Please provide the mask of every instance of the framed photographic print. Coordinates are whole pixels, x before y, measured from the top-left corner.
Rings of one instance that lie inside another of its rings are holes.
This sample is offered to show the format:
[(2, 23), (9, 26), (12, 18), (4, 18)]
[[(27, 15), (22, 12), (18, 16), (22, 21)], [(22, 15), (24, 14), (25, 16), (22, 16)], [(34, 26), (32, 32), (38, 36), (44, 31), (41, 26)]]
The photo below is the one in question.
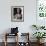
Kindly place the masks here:
[(14, 22), (23, 22), (24, 20), (24, 6), (12, 6), (11, 9), (11, 21)]

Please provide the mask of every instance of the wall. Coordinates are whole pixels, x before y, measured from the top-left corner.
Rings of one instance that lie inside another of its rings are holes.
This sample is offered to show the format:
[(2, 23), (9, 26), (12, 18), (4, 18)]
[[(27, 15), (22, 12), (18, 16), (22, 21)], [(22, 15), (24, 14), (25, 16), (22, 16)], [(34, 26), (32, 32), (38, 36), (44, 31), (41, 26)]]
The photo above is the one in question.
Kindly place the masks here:
[[(2, 34), (6, 32), (6, 31), (9, 32), (10, 32), (9, 28), (13, 27), (17, 27), (15, 26), (19, 27), (19, 32), (30, 32), (30, 36), (32, 37), (32, 32), (33, 32), (30, 26), (33, 24), (36, 24), (36, 0), (0, 0), (0, 34)], [(24, 6), (24, 22), (11, 22), (11, 6)]]

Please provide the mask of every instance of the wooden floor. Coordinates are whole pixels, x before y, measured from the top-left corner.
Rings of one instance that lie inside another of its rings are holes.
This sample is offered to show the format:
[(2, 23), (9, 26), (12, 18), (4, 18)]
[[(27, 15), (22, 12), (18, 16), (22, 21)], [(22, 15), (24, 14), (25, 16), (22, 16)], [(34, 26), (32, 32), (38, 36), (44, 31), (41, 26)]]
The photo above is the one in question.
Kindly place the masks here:
[[(30, 43), (30, 46), (37, 46), (37, 43), (32, 43), (34, 42)], [(6, 46), (15, 46), (15, 43), (11, 43), (13, 42), (7, 44), (9, 45)], [(4, 45), (3, 41), (2, 44), (0, 41), (0, 46), (4, 46)], [(41, 46), (46, 46), (46, 44), (45, 42), (44, 45)], [(25, 45), (24, 44), (24, 46), (25, 46)]]

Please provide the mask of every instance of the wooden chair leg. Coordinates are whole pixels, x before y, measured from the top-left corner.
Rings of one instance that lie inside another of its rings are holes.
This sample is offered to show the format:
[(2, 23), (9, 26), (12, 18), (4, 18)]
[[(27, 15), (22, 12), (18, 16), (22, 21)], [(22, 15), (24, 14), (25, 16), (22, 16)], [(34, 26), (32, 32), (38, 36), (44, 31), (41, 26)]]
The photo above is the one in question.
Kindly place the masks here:
[(16, 41), (16, 45), (14, 46), (18, 46), (18, 35), (17, 33)]
[(7, 46), (7, 42), (5, 40), (5, 46)]
[(7, 46), (7, 32), (5, 35), (5, 40), (4, 43), (5, 41), (5, 46)]
[(18, 33), (17, 35), (17, 46), (18, 46)]

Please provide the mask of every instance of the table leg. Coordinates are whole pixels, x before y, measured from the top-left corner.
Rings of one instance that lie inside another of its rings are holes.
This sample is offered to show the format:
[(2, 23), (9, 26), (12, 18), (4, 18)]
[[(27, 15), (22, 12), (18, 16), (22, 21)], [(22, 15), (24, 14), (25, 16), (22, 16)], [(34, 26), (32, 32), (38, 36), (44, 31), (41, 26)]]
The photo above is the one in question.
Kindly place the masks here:
[(7, 46), (7, 35), (5, 35), (5, 46)]

